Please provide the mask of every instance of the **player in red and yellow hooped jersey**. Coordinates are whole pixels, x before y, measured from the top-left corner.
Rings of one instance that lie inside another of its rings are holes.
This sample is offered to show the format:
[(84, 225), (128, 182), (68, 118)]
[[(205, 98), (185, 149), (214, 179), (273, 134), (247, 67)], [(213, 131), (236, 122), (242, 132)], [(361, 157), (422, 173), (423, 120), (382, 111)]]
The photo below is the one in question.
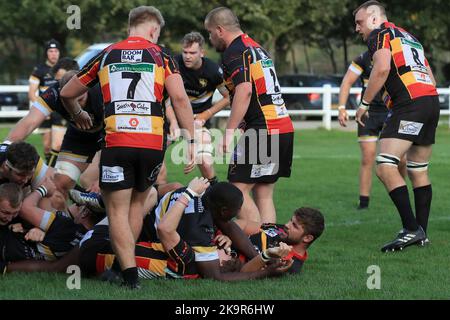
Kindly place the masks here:
[[(125, 284), (132, 288), (138, 287), (138, 278), (134, 250), (136, 240), (142, 227), (142, 213), (145, 202), (148, 197), (150, 188), (155, 182), (162, 164), (165, 150), (164, 131), (164, 115), (162, 101), (165, 88), (170, 97), (181, 126), (193, 137), (193, 116), (188, 97), (185, 92), (182, 80), (172, 59), (157, 43), (164, 20), (159, 10), (149, 6), (141, 6), (131, 10), (129, 16), (129, 37), (123, 41), (111, 45), (90, 61), (86, 67), (65, 86), (61, 92), (66, 107), (79, 128), (88, 129), (92, 124), (89, 115), (76, 104), (76, 97), (84, 93), (90, 87), (100, 82), (104, 101), (106, 144), (102, 150), (100, 162), (100, 186), (109, 215), (112, 245), (120, 263)], [(185, 172), (190, 172), (194, 167), (191, 144), (195, 141), (191, 138), (188, 150), (188, 163), (185, 168)]]
[[(222, 67), (226, 84), (231, 96), (231, 114), (227, 124), (227, 129), (223, 142), (223, 150), (227, 151), (235, 130), (244, 122), (245, 132), (234, 151), (228, 173), (228, 180), (237, 186), (243, 192), (245, 199), (240, 216), (250, 220), (272, 223), (276, 222), (276, 214), (272, 199), (274, 186), (279, 177), (289, 177), (291, 172), (293, 145), (293, 126), (284, 103), (273, 62), (266, 50), (241, 30), (238, 19), (230, 9), (224, 7), (220, 7), (210, 11), (205, 20), (205, 27), (210, 35), (210, 41), (217, 51), (222, 52)], [(262, 200), (255, 203), (249, 194), (252, 190), (256, 199)], [(262, 159), (267, 154), (270, 159)]]
[[(357, 113), (357, 121), (361, 122), (368, 106), (383, 86), (391, 98), (392, 105), (380, 136), (380, 152), (377, 158), (377, 174), (384, 184), (399, 212), (403, 227), (397, 238), (383, 246), (382, 252), (400, 250), (412, 244), (424, 244), (428, 242), (426, 232), (430, 210), (432, 194), (431, 183), (428, 176), (428, 167), (440, 113), (439, 102), (432, 71), (425, 57), (423, 48), (416, 38), (403, 29), (396, 26), (388, 21), (384, 7), (378, 1), (367, 1), (354, 11), (356, 30), (368, 44), (368, 48), (373, 61), (373, 69), (359, 109)], [(398, 163), (406, 154), (407, 168), (414, 190), (416, 217), (411, 207), (406, 183), (398, 170)]]

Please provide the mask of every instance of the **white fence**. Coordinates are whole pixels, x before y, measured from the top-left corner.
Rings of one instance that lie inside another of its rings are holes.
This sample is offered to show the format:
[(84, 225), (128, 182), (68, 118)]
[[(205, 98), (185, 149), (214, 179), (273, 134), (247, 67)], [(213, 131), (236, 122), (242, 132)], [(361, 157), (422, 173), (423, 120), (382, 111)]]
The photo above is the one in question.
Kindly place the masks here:
[[(323, 95), (322, 104), (322, 109), (318, 110), (288, 110), (289, 114), (294, 116), (322, 116), (323, 127), (330, 131), (332, 118), (338, 116), (338, 110), (332, 110), (332, 94), (339, 94), (339, 88), (328, 85), (324, 85), (323, 87), (285, 87), (281, 88), (282, 94), (308, 94), (315, 93)], [(25, 110), (13, 111), (2, 111), (0, 113), (0, 118), (20, 118), (26, 115), (29, 112)], [(19, 86), (8, 85), (4, 86), (0, 86), (0, 92), (28, 92), (28, 86)], [(441, 110), (440, 114), (448, 116), (450, 115), (450, 88), (438, 88), (438, 93), (441, 95), (448, 95), (448, 110)], [(216, 114), (216, 117), (228, 117), (231, 111), (227, 110), (223, 110)], [(361, 88), (351, 88), (350, 94), (357, 94), (361, 93)], [(356, 110), (348, 110), (349, 116), (355, 116)], [(449, 118), (449, 128), (450, 126), (450, 116)]]

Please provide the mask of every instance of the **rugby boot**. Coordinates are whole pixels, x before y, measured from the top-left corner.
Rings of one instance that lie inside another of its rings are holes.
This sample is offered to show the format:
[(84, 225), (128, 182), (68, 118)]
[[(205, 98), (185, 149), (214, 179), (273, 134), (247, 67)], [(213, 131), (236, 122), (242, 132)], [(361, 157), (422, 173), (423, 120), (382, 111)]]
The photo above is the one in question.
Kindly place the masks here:
[(69, 191), (69, 196), (72, 201), (78, 205), (85, 205), (90, 209), (97, 212), (105, 212), (105, 209), (103, 201), (100, 194), (99, 193), (89, 192), (81, 192), (77, 190), (73, 189)]
[(381, 251), (384, 252), (396, 251), (400, 251), (409, 246), (415, 244), (425, 243), (427, 237), (423, 229), (419, 225), (419, 229), (415, 231), (411, 231), (404, 229), (402, 229), (394, 240), (388, 243), (382, 247)]

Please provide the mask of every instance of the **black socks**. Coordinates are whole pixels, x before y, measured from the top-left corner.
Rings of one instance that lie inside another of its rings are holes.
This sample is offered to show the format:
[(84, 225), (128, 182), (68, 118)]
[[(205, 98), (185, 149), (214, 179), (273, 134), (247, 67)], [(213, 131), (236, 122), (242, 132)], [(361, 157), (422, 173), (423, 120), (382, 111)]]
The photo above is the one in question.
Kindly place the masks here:
[(389, 194), (397, 209), (400, 215), (402, 222), (403, 228), (404, 228), (410, 231), (415, 231), (420, 227), (416, 221), (414, 214), (412, 210), (408, 192), (407, 186), (405, 185), (392, 190)]

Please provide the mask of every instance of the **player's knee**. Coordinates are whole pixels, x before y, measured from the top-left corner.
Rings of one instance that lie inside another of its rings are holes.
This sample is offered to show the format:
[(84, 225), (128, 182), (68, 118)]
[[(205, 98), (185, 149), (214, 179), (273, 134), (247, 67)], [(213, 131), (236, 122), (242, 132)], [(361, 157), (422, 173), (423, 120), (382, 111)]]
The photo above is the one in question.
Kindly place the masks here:
[(408, 173), (414, 174), (415, 173), (426, 173), (428, 170), (429, 162), (421, 162), (407, 161), (406, 165), (407, 167)]
[(57, 161), (56, 166), (55, 164), (56, 173), (68, 176), (71, 180), (77, 182), (81, 174), (81, 170), (74, 164), (66, 161)]
[(379, 178), (382, 179), (387, 171), (394, 167), (397, 169), (400, 162), (399, 158), (393, 155), (385, 153), (380, 153), (376, 158), (376, 165), (377, 163), (376, 173)]

